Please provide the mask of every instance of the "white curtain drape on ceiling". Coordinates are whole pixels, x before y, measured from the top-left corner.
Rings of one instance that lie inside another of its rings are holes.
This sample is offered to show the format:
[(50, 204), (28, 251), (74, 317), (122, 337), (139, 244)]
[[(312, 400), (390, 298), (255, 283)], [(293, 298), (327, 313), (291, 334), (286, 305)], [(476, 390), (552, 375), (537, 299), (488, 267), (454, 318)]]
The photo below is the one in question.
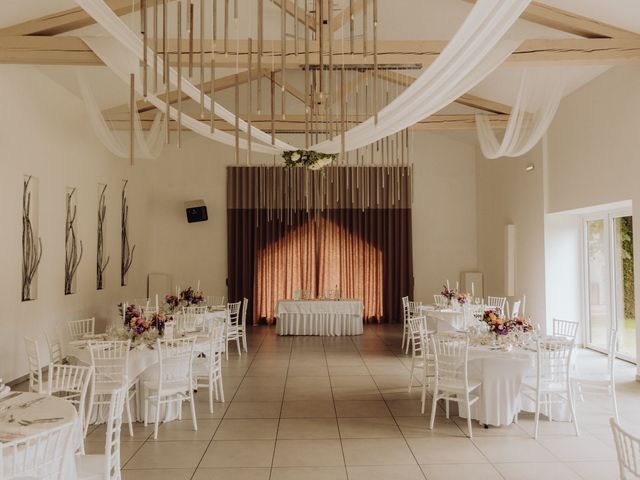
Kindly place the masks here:
[[(130, 158), (129, 133), (117, 130), (102, 114), (102, 109), (90, 85), (89, 81), (83, 73), (78, 72), (77, 79), (82, 99), (90, 122), (96, 134), (105, 147), (115, 155), (122, 158)], [(165, 143), (164, 134), (166, 126), (164, 115), (158, 112), (155, 116), (152, 124), (147, 134), (144, 133), (141, 120), (138, 111), (134, 108), (134, 136), (135, 144), (134, 149), (136, 158), (153, 159), (158, 158), (162, 152)]]
[[(377, 123), (371, 118), (346, 132), (345, 142), (347, 151), (363, 147), (408, 127), (440, 110), (475, 86), (500, 65), (517, 47), (517, 42), (505, 40), (505, 36), (527, 6), (531, 0), (477, 0), (470, 13), (452, 39), (438, 57), (405, 91), (379, 112)], [(142, 40), (101, 0), (74, 0), (121, 44), (120, 53), (127, 51), (139, 61), (143, 59)], [(183, 122), (185, 126), (209, 138), (231, 145), (235, 144), (234, 136), (217, 131), (211, 133), (208, 126), (183, 114)], [(270, 135), (256, 128), (252, 128), (252, 137), (264, 144), (253, 145), (255, 150), (271, 153), (297, 148), (278, 139), (272, 147)], [(337, 153), (341, 151), (341, 136), (314, 145), (310, 149), (328, 153)], [(200, 99), (200, 90), (187, 79), (182, 77), (182, 91), (196, 102)], [(235, 115), (216, 103), (215, 114), (231, 124), (235, 124)], [(111, 69), (117, 58), (102, 58), (105, 53), (95, 52)], [(164, 102), (153, 95), (149, 95), (150, 102), (162, 110)], [(177, 83), (177, 72), (170, 67), (170, 77), (173, 84)], [(211, 98), (204, 94), (204, 108), (209, 109), (211, 105)], [(149, 48), (147, 58), (150, 66), (153, 61), (153, 52)], [(240, 130), (247, 132), (247, 122), (240, 120)], [(95, 38), (85, 40), (94, 51)], [(241, 138), (241, 148), (247, 148), (246, 141)], [(175, 119), (176, 110), (171, 108), (171, 117)], [(162, 69), (162, 59), (159, 59), (159, 69)]]
[(559, 71), (550, 76), (545, 72), (534, 68), (525, 70), (522, 75), (516, 100), (510, 115), (504, 135), (500, 142), (488, 118), (485, 114), (476, 114), (476, 126), (479, 142), (483, 155), (489, 159), (496, 159), (504, 156), (517, 157), (526, 153), (538, 143), (549, 127), (556, 113), (567, 85), (571, 78), (571, 73), (567, 71)]

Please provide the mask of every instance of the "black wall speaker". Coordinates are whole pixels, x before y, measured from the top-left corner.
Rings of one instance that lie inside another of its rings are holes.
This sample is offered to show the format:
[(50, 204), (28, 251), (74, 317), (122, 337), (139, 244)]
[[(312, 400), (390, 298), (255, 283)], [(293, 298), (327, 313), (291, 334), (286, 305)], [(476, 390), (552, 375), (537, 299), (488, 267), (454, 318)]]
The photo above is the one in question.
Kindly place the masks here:
[(208, 220), (207, 208), (203, 200), (194, 200), (196, 201), (185, 202), (185, 205), (188, 223), (192, 223), (206, 221)]

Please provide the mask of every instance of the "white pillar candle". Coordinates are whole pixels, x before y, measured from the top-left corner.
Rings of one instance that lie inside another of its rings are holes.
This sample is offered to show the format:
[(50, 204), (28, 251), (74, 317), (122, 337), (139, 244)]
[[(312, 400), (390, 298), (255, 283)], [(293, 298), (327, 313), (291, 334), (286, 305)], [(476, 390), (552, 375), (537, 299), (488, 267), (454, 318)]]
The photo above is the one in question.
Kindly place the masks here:
[(158, 295), (156, 292), (155, 297), (155, 305), (157, 311), (159, 308)]
[(456, 281), (456, 292), (459, 292), (459, 283), (460, 282)]
[(472, 298), (475, 297), (475, 293), (474, 282), (472, 282), (471, 285), (471, 294)]
[(447, 287), (447, 290), (451, 289), (450, 288), (449, 280), (447, 279), (446, 283)]
[(199, 279), (197, 283), (197, 287), (196, 291), (200, 291), (200, 281)]

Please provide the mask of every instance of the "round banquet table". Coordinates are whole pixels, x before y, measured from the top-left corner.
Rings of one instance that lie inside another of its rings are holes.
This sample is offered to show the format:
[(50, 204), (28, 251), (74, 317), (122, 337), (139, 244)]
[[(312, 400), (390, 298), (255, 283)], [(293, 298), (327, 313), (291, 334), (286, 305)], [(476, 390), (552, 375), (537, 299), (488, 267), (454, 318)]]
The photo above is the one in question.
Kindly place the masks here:
[[(514, 348), (510, 351), (494, 350), (487, 346), (470, 346), (468, 358), (468, 379), (483, 382), (479, 388), (479, 399), (471, 408), (471, 416), (481, 424), (495, 426), (510, 425), (519, 411), (535, 412), (535, 403), (520, 393), (522, 384), (525, 379), (529, 382), (535, 382), (536, 368), (536, 351), (524, 348)], [(569, 421), (569, 411), (565, 406), (556, 404), (552, 406), (553, 419), (559, 421)], [(460, 417), (464, 416), (464, 409), (460, 409)], [(547, 414), (544, 406), (540, 413)]]
[[(75, 461), (75, 453), (82, 444), (83, 440), (83, 434), (81, 424), (75, 408), (71, 403), (63, 399), (47, 395), (24, 392), (16, 396), (6, 397), (0, 400), (0, 442), (7, 442), (59, 427), (65, 424), (72, 424), (72, 431), (71, 448), (65, 454), (62, 476), (65, 480), (75, 480), (77, 476)], [(30, 420), (54, 418), (61, 417), (61, 420), (50, 423), (36, 423), (26, 426), (19, 425), (18, 420)], [(5, 456), (4, 461), (5, 466), (10, 465), (11, 459)], [(36, 401), (23, 409), (21, 406), (32, 401)], [(17, 419), (12, 422), (8, 422), (11, 414)]]

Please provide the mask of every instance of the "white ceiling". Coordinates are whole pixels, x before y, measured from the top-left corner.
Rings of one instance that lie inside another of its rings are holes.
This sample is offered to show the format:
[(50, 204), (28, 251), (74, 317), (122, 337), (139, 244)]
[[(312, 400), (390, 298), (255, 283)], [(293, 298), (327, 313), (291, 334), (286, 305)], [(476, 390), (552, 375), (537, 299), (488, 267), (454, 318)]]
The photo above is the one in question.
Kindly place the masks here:
[[(462, 0), (382, 0), (379, 4), (380, 11), (379, 38), (397, 40), (450, 39), (473, 6)], [(640, 0), (541, 0), (546, 4), (570, 11), (627, 29), (640, 32)], [(70, 67), (44, 67), (43, 69), (52, 79), (75, 93), (77, 89), (75, 78), (77, 69), (83, 70), (97, 87), (102, 105), (122, 104), (126, 97), (128, 87), (121, 82), (113, 80), (117, 78), (104, 68)], [(0, 4), (0, 28), (44, 15), (75, 7), (74, 0), (3, 0)], [(470, 93), (507, 104), (513, 104), (523, 69), (512, 67), (501, 67)], [(570, 37), (571, 35), (520, 20), (509, 33), (519, 39), (532, 38)], [(571, 84), (566, 93), (570, 93), (604, 72), (608, 68), (598, 67), (581, 67), (574, 70)], [(265, 38), (279, 38), (279, 10), (269, 2), (265, 2)], [(255, 8), (256, 0), (239, 0), (241, 23), (240, 30), (242, 36), (255, 35), (255, 19), (241, 13)], [(451, 105), (442, 113), (461, 113), (474, 111), (466, 107)], [(82, 30), (93, 34), (99, 32), (99, 27), (94, 26)], [(553, 75), (558, 67), (545, 67), (549, 75)], [(336, 0), (336, 8), (349, 0)], [(242, 18), (248, 19), (243, 26)]]

